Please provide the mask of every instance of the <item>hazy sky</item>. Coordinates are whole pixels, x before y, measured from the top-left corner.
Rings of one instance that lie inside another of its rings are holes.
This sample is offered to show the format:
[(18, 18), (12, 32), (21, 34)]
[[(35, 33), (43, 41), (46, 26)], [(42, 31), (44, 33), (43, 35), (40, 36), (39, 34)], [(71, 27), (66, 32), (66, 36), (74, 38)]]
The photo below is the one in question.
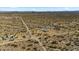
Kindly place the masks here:
[(79, 7), (0, 7), (0, 11), (79, 11)]

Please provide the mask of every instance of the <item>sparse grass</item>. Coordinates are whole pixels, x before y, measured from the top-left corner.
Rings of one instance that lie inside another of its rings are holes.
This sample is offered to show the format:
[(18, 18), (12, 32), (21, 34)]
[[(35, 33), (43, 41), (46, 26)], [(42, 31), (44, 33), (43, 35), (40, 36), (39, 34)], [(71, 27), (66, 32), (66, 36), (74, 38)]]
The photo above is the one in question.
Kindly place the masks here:
[[(79, 38), (79, 15), (75, 13), (76, 14), (64, 13), (19, 13), (11, 14), (13, 13), (8, 14), (8, 13), (6, 14), (0, 14), (0, 50), (8, 50), (6, 49), (11, 50), (9, 49), (14, 50), (24, 50), (31, 51), (29, 50), (33, 51), (42, 50), (40, 51), (44, 50), (48, 50), (49, 52), (49, 50), (53, 51), (57, 50), (55, 51), (60, 50), (65, 51), (74, 50), (74, 47), (76, 47), (75, 50), (79, 50), (79, 41), (78, 43), (79, 39), (75, 39), (75, 38)], [(16, 40), (16, 44), (14, 43)], [(13, 44), (10, 46), (8, 45)], [(23, 19), (22, 21), (20, 20)]]

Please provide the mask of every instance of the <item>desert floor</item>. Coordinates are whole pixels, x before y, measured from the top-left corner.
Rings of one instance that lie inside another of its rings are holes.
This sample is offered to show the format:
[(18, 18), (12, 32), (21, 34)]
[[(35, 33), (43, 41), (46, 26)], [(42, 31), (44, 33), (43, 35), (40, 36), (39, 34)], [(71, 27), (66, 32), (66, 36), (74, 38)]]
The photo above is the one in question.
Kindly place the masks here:
[(27, 13), (0, 13), (0, 51), (79, 51), (79, 14), (77, 13), (60, 12), (59, 13), (57, 12), (53, 12), (55, 13), (51, 12), (43, 13), (44, 12), (40, 13), (29, 13), (25, 12)]

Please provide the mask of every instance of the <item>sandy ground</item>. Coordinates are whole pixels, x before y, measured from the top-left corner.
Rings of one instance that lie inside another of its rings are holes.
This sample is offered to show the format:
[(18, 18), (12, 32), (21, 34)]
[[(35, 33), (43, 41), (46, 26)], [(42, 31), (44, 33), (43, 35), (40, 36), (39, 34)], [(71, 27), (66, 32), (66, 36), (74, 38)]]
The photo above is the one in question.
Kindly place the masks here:
[(64, 17), (63, 14), (59, 15), (60, 14), (55, 15), (57, 14), (43, 14), (45, 13), (41, 14), (37, 13), (35, 14), (31, 13), (33, 14), (0, 14), (0, 50), (3, 51), (79, 51), (79, 23), (78, 18), (79, 20), (79, 15), (73, 14), (64, 14)]

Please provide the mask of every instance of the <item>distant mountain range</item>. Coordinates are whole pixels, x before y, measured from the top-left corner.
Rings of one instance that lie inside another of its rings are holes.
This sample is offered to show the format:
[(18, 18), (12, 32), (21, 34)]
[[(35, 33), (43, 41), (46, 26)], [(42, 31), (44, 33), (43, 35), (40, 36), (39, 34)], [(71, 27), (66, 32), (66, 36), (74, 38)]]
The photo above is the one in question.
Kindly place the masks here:
[(0, 11), (0, 13), (74, 13), (79, 14), (79, 11)]

